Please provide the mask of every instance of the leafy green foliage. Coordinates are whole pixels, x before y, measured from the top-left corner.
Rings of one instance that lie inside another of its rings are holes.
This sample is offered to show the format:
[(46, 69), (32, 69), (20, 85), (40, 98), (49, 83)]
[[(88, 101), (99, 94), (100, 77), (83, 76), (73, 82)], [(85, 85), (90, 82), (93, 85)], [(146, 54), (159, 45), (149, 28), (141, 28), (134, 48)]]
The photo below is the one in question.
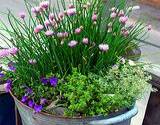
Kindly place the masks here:
[(117, 65), (117, 69), (114, 68), (114, 67), (107, 71), (105, 75), (98, 75), (91, 73), (90, 72), (88, 76), (83, 75), (80, 73), (75, 69), (73, 70), (73, 74), (72, 74), (67, 77), (67, 81), (68, 82), (63, 85), (61, 90), (62, 90), (66, 99), (66, 108), (65, 115), (70, 116), (91, 116), (103, 114), (104, 115), (108, 114), (115, 111), (129, 107), (134, 105), (136, 99), (140, 98), (142, 93), (145, 92), (148, 87), (149, 86), (147, 82), (150, 78), (143, 70), (142, 66), (133, 66), (133, 67), (127, 64), (123, 65)]

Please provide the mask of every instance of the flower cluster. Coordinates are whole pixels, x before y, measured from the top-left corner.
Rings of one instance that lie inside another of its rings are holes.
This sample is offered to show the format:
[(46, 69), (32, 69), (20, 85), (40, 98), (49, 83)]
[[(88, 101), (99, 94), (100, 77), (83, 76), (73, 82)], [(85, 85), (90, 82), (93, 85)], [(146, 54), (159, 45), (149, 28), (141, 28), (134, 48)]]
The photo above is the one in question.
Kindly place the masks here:
[(18, 49), (16, 48), (12, 48), (8, 49), (4, 49), (0, 50), (0, 58), (7, 57), (11, 55), (16, 55), (18, 51)]

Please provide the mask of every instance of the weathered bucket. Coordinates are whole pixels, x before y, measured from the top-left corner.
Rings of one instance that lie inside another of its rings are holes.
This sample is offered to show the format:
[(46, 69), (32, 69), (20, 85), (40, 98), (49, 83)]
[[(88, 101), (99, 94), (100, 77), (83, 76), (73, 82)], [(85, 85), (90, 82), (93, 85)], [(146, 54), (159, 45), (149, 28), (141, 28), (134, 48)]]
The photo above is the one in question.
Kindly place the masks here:
[(123, 111), (123, 113), (113, 114), (105, 117), (99, 116), (95, 117), (81, 118), (71, 118), (56, 116), (45, 113), (40, 113), (34, 114), (32, 109), (20, 102), (17, 98), (12, 95), (15, 101), (16, 105), (18, 108), (22, 121), (23, 125), (130, 125), (131, 118), (135, 116), (137, 113), (138, 112), (137, 107), (134, 107), (129, 110)]

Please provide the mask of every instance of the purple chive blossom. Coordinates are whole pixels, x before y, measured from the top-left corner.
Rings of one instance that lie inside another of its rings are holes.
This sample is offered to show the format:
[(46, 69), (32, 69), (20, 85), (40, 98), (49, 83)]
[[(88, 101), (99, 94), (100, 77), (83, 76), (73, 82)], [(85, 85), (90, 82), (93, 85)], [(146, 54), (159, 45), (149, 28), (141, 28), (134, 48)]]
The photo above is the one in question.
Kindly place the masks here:
[(58, 14), (58, 17), (61, 21), (63, 19), (64, 15), (65, 14), (61, 12)]
[(21, 100), (22, 103), (26, 103), (24, 102), (28, 101), (28, 96), (23, 96)]
[(107, 52), (109, 48), (110, 47), (106, 44), (103, 44), (103, 43), (99, 45), (99, 49), (104, 52)]
[(97, 21), (98, 16), (96, 15), (98, 14), (93, 14), (92, 16), (92, 20), (95, 21)]
[(44, 23), (46, 27), (47, 25), (47, 27), (51, 25), (50, 21), (48, 20), (47, 19)]
[(63, 38), (63, 34), (64, 33), (60, 32), (58, 33), (57, 34), (58, 39), (59, 38)]
[(73, 4), (70, 4), (68, 7), (70, 8), (68, 9), (75, 8)]
[(28, 102), (28, 106), (32, 108), (33, 108), (35, 104), (33, 100), (29, 100)]
[(53, 31), (49, 30), (48, 29), (45, 33), (46, 36), (51, 36), (55, 33)]
[(48, 9), (49, 5), (49, 1), (44, 1), (40, 3), (40, 8), (45, 9), (43, 10)]
[(76, 30), (75, 28), (75, 34), (77, 34), (77, 35), (81, 33), (82, 29), (81, 28), (77, 28)]
[(34, 32), (37, 33), (39, 33), (42, 29), (43, 31), (44, 26), (40, 24), (38, 25), (34, 28)]
[(27, 16), (26, 15), (25, 12), (20, 12), (19, 15), (20, 18), (23, 19)]
[(4, 49), (0, 50), (0, 58), (6, 57), (10, 55), (9, 51), (7, 50), (9, 49)]
[(89, 39), (87, 38), (83, 38), (82, 42), (85, 44), (88, 44), (89, 43)]
[(68, 45), (68, 46), (72, 48), (76, 46), (78, 43), (77, 41), (73, 40), (69, 42)]
[(40, 14), (41, 8), (39, 7), (34, 7), (32, 8), (31, 9), (32, 13), (36, 14), (36, 16), (39, 12)]
[(9, 52), (11, 55), (16, 55), (19, 50), (17, 49), (19, 48), (11, 48), (10, 47)]
[(46, 83), (47, 85), (49, 81), (50, 80), (44, 77), (42, 78), (41, 79), (42, 84), (46, 85)]
[(56, 87), (58, 83), (58, 78), (54, 77), (52, 77), (49, 79), (50, 81), (51, 86)]
[(28, 63), (33, 65), (37, 63), (36, 59), (31, 59), (28, 61), (30, 62)]
[(127, 20), (128, 22), (128, 17), (127, 16), (123, 16), (119, 18), (119, 22), (123, 24), (126, 24)]
[(34, 107), (35, 113), (38, 113), (42, 111), (43, 107), (44, 106), (35, 104)]
[(63, 35), (65, 38), (68, 37), (69, 33), (68, 35), (68, 32), (64, 32)]
[(111, 18), (115, 18), (117, 16), (116, 12), (112, 12), (110, 16)]
[(43, 98), (40, 99), (40, 104), (43, 105), (45, 105), (47, 103), (47, 99)]
[(5, 85), (4, 83), (4, 88), (6, 92), (9, 92), (11, 89), (11, 83), (6, 83)]
[(49, 16), (49, 20), (52, 22), (53, 21), (55, 17), (53, 13), (50, 13)]
[(124, 16), (125, 16), (125, 14), (123, 10), (120, 10), (118, 14), (119, 17)]
[(74, 16), (76, 13), (76, 9), (74, 8), (70, 8), (72, 9), (68, 9), (66, 12), (68, 16)]

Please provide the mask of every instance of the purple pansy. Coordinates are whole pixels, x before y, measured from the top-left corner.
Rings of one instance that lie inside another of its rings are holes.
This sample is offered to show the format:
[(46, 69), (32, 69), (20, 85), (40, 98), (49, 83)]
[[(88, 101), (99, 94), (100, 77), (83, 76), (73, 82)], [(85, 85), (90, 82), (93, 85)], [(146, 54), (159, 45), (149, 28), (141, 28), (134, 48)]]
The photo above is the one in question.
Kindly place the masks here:
[(52, 77), (48, 80), (50, 80), (51, 87), (52, 86), (56, 87), (58, 82), (58, 78), (54, 77)]
[(28, 99), (28, 96), (23, 96), (21, 100), (21, 102), (25, 103)]
[(33, 100), (29, 100), (28, 102), (28, 106), (32, 108), (33, 108), (35, 104)]
[(43, 107), (44, 106), (35, 104), (34, 107), (35, 113), (38, 113), (42, 111)]
[(48, 84), (49, 80), (47, 78), (43, 77), (42, 76), (41, 81), (43, 84)]
[(8, 92), (11, 90), (11, 84), (9, 83), (5, 83), (7, 84), (4, 84), (5, 91)]
[(26, 91), (28, 94), (32, 94), (33, 92), (34, 91), (30, 88), (27, 88)]
[(4, 73), (0, 72), (0, 78), (3, 78), (5, 76)]

